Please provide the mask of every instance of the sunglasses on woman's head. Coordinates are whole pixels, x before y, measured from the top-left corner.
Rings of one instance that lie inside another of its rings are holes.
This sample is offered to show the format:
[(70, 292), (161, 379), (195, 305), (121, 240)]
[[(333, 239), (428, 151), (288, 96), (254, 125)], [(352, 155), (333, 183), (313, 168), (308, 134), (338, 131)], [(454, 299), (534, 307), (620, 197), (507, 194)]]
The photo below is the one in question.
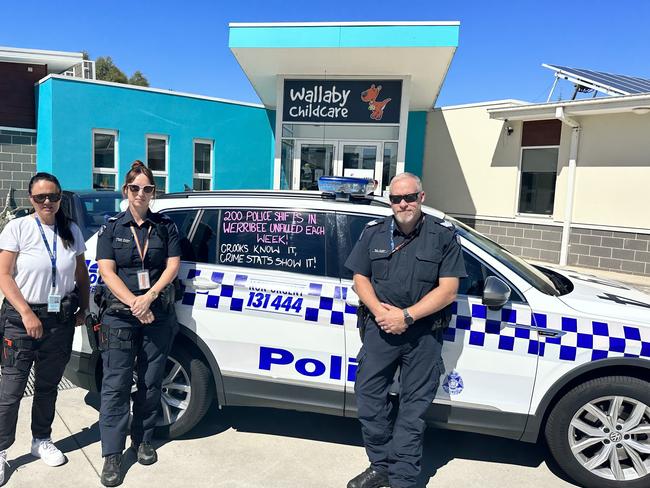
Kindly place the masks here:
[(153, 185), (146, 185), (142, 186), (142, 187), (136, 184), (128, 184), (127, 186), (130, 191), (134, 193), (138, 193), (141, 189), (143, 190), (145, 194), (150, 194), (155, 190), (155, 186)]
[(414, 192), (416, 193), (412, 193), (403, 195), (389, 195), (389, 199), (392, 204), (399, 204), (402, 200), (402, 199), (406, 201), (408, 203), (412, 203), (416, 201), (418, 199), (420, 192)]
[(54, 203), (57, 202), (61, 200), (61, 193), (44, 193), (46, 194), (41, 194), (31, 195), (31, 197), (35, 202), (39, 204), (43, 204), (46, 200), (47, 198), (50, 202)]

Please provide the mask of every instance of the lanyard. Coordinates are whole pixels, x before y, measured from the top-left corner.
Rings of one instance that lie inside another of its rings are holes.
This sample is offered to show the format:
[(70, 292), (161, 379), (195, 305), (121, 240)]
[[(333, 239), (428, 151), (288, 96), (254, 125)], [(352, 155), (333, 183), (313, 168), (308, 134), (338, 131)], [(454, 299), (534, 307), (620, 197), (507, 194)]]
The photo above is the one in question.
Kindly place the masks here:
[(50, 256), (52, 273), (52, 290), (56, 289), (56, 270), (57, 248), (57, 225), (55, 221), (54, 230), (53, 245), (51, 250), (48, 242), (46, 237), (41, 223), (37, 216), (35, 219), (38, 225), (44, 244), (49, 255)]
[(388, 255), (388, 257), (396, 253), (407, 245), (415, 239), (416, 235), (415, 229), (409, 238), (407, 238), (395, 247), (394, 238), (394, 228), (395, 222), (393, 218), (391, 221), (390, 236), (391, 234), (391, 251)]
[(144, 246), (144, 248), (141, 247), (139, 240), (133, 226), (129, 226), (134, 238), (138, 252), (140, 256), (142, 263), (142, 268), (144, 271), (144, 262), (148, 248), (149, 244), (149, 236), (153, 227), (149, 226)]

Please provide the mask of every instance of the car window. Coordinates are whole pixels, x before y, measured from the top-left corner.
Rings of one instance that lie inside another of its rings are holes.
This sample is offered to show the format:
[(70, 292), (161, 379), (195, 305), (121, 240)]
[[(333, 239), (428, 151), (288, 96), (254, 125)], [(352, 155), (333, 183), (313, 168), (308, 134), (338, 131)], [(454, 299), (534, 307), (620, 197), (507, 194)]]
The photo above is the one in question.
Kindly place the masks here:
[(339, 214), (337, 217), (338, 225), (337, 240), (338, 242), (340, 267), (339, 271), (341, 279), (352, 279), (352, 272), (344, 266), (346, 260), (360, 236), (367, 223), (382, 217), (378, 216), (359, 215), (349, 214)]
[(181, 249), (182, 252), (181, 259), (185, 261), (196, 261), (196, 253), (188, 237), (193, 223), (197, 213), (197, 211), (192, 209), (184, 209), (182, 210), (177, 210), (165, 211), (164, 215), (168, 216), (175, 223), (179, 233)]
[(512, 291), (510, 300), (516, 302), (525, 302), (525, 300), (515, 288), (504, 278), (496, 273), (468, 251), (463, 248), (463, 257), (466, 269), (467, 277), (461, 279), (459, 285), (458, 294), (478, 297), (482, 297), (486, 279), (490, 276), (496, 276), (508, 284)]
[(324, 212), (289, 209), (242, 208), (207, 209), (197, 226), (192, 239), (192, 247), (196, 250), (196, 261), (214, 264), (284, 271), (303, 274), (329, 275), (326, 248), (329, 234), (326, 230), (330, 216)]
[(560, 293), (553, 283), (551, 279), (539, 270), (535, 268), (519, 257), (514, 255), (498, 244), (474, 230), (465, 224), (447, 215), (446, 219), (455, 225), (459, 234), (470, 242), (481, 248), (524, 279), (538, 290), (549, 295), (559, 295)]
[(123, 199), (122, 195), (117, 192), (112, 192), (104, 194), (98, 192), (94, 194), (82, 195), (78, 196), (81, 204), (81, 211), (83, 214), (81, 217), (86, 230), (90, 236), (97, 231), (109, 218), (120, 212), (120, 204)]

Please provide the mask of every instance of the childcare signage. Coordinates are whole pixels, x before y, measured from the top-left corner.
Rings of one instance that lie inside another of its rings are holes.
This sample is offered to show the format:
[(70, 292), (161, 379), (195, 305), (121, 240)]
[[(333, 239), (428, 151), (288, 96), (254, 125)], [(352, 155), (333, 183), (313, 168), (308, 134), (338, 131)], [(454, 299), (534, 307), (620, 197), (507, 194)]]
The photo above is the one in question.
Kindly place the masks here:
[(376, 80), (284, 80), (283, 121), (288, 122), (349, 123), (390, 124), (399, 124), (400, 115), (402, 80)]

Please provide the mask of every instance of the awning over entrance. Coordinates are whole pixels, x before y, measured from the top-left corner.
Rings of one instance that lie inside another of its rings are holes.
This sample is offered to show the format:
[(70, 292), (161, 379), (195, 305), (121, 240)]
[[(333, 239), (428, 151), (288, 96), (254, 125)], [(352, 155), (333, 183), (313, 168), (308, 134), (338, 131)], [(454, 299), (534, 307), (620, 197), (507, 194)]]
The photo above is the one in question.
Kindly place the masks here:
[(435, 102), (458, 44), (459, 22), (375, 22), (365, 23), (230, 23), (229, 46), (265, 106), (272, 109), (276, 108), (277, 88), (277, 76), (313, 76), (325, 79), (329, 77), (410, 77), (409, 98), (409, 111), (429, 110)]

